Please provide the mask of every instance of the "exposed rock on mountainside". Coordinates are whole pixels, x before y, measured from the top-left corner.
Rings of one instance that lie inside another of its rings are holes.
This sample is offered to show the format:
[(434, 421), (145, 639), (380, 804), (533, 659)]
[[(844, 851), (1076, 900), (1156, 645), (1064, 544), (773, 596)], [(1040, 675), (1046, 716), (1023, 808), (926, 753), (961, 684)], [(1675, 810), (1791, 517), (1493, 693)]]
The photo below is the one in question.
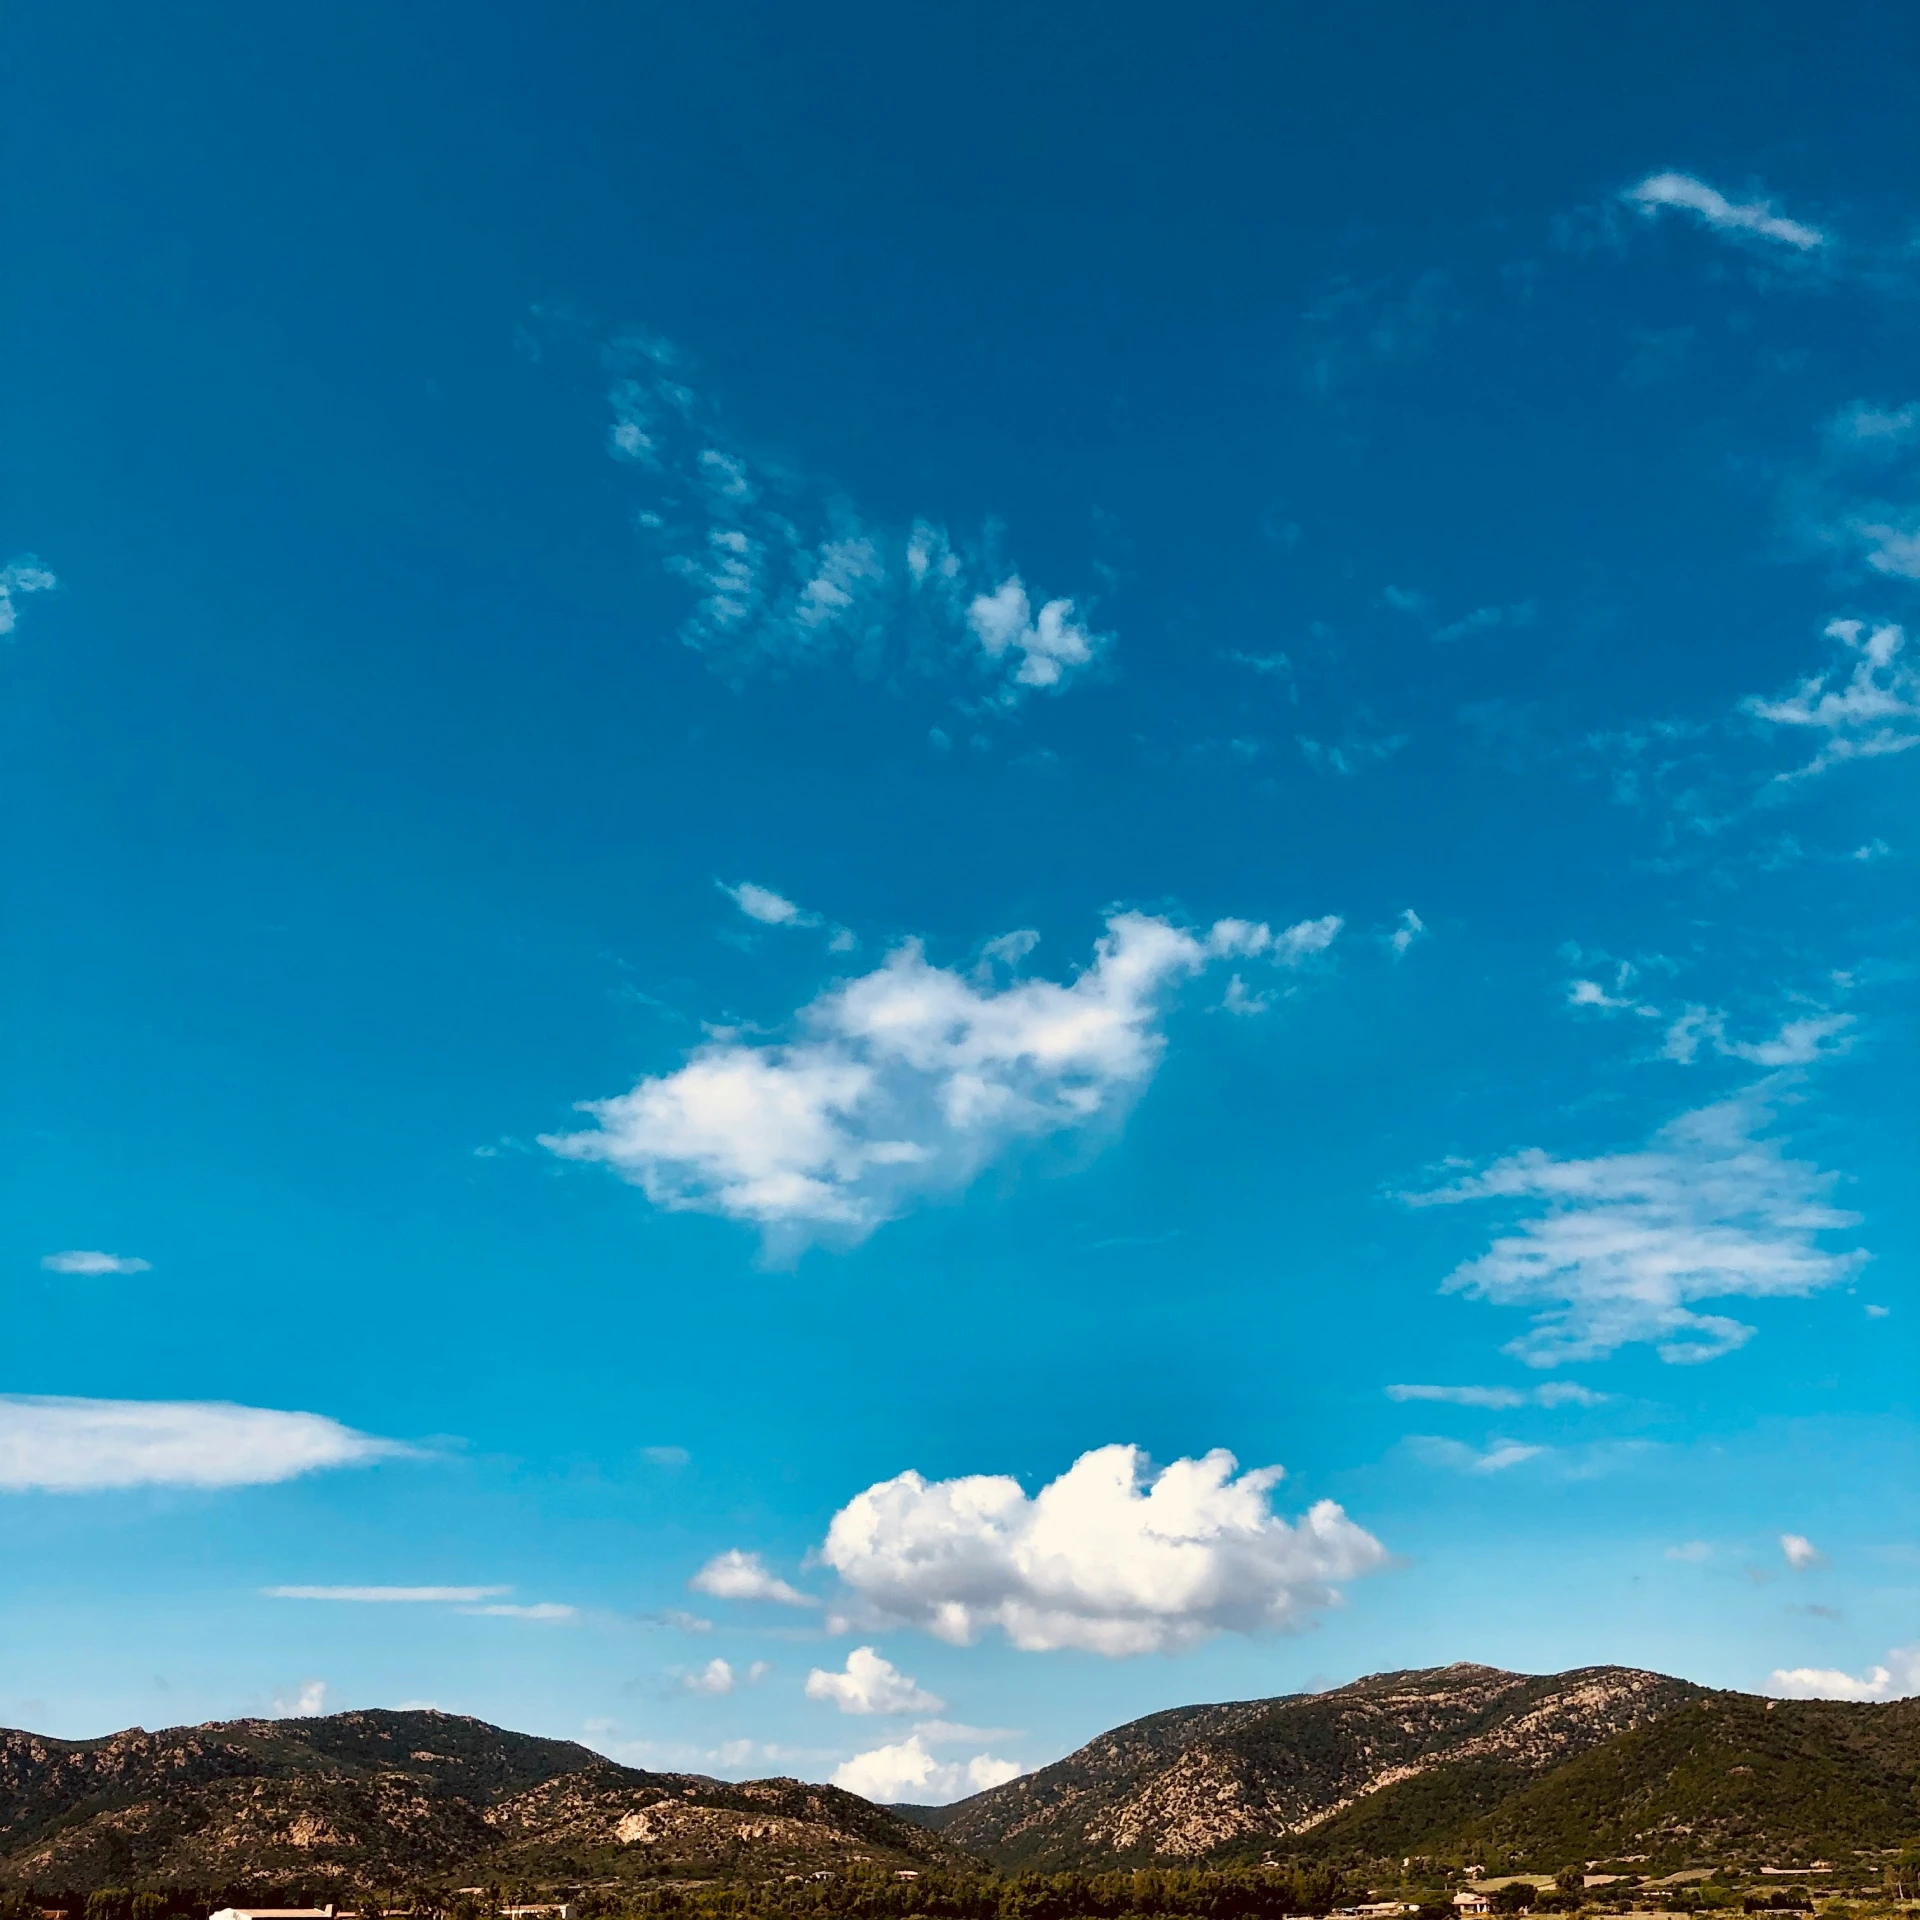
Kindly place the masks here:
[[(1920, 1774), (1920, 1702), (1886, 1707), (1759, 1701), (1628, 1668), (1594, 1668), (1541, 1678), (1463, 1665), (1372, 1677), (1325, 1694), (1175, 1710), (1120, 1727), (1050, 1767), (947, 1808), (912, 1811), (962, 1846), (1002, 1867), (1062, 1868), (1255, 1859), (1269, 1853), (1362, 1861), (1497, 1846), (1546, 1866), (1626, 1850), (1706, 1856), (1760, 1846), (1892, 1845), (1920, 1829), (1913, 1791)], [(1795, 1790), (1794, 1780), (1819, 1780), (1818, 1794)]]
[(947, 1863), (956, 1857), (947, 1842), (849, 1793), (784, 1779), (738, 1784), (624, 1768), (576, 1744), (510, 1733), (473, 1719), (433, 1712), (364, 1712), (306, 1720), (242, 1721), (74, 1742), (0, 1731), (0, 1882), (78, 1888), (151, 1882), (214, 1886), (251, 1879), (388, 1885), (458, 1873), (482, 1878), (635, 1876), (651, 1872), (802, 1869), (860, 1858), (904, 1864)]

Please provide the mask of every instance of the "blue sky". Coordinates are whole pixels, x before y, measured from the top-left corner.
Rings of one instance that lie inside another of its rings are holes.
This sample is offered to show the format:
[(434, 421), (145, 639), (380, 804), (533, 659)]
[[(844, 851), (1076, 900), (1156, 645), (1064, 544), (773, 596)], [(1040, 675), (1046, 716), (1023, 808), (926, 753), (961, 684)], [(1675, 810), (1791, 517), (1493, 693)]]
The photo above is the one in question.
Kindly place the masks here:
[(1539, 1670), (1626, 1661), (1729, 1686), (1879, 1698), (1920, 1688), (1913, 1370), (1916, 780), (1920, 778), (1920, 252), (1912, 22), (1886, 5), (1683, 20), (1655, 10), (1140, 8), (331, 9), (324, 18), (222, 6), (13, 10), (0, 679), (6, 889), (0, 1721), (57, 1733), (426, 1700), (655, 1765), (839, 1779), (882, 1797), (952, 1798), (1144, 1711), (1465, 1658)]

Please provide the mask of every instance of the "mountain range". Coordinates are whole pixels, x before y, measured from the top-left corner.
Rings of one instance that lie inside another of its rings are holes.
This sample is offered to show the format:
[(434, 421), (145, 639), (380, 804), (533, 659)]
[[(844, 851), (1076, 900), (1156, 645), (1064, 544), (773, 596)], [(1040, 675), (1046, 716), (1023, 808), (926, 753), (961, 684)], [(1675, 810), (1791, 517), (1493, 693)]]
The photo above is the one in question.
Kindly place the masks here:
[(0, 1731), (0, 1887), (328, 1885), (375, 1890), (452, 1880), (524, 1886), (820, 1872), (864, 1863), (904, 1870), (1076, 1871), (1297, 1860), (1389, 1879), (1409, 1862), (1555, 1870), (1572, 1862), (1628, 1861), (1648, 1875), (1694, 1866), (1832, 1866), (1876, 1876), (1881, 1855), (1920, 1836), (1920, 1699), (1877, 1705), (1763, 1699), (1618, 1666), (1539, 1677), (1459, 1665), (1370, 1677), (1325, 1693), (1172, 1709), (1114, 1728), (1059, 1762), (950, 1806), (885, 1808), (833, 1787), (782, 1778), (741, 1783), (628, 1768), (575, 1743), (523, 1735), (440, 1711), (360, 1711), (310, 1719), (246, 1720), (77, 1741)]
[(79, 1741), (0, 1731), (0, 1884), (84, 1889), (150, 1883), (208, 1886), (341, 1882), (378, 1890), (453, 1877), (536, 1885), (592, 1879), (812, 1870), (864, 1859), (912, 1868), (960, 1861), (945, 1839), (855, 1795), (786, 1778), (733, 1784), (701, 1776), (630, 1769), (576, 1744), (505, 1731), (478, 1720), (430, 1710), (351, 1712), (307, 1719), (245, 1720)]
[(947, 1807), (910, 1809), (916, 1817), (1001, 1870), (1240, 1862), (1278, 1856), (1395, 1864), (1409, 1856), (1478, 1860), (1483, 1855), (1531, 1868), (1628, 1855), (1675, 1866), (1777, 1858), (1790, 1861), (1896, 1847), (1920, 1833), (1920, 1699), (1879, 1705), (1761, 1699), (1624, 1667), (1598, 1667), (1539, 1678), (1467, 1664), (1377, 1675), (1325, 1693), (1169, 1710), (1115, 1728), (1057, 1763)]

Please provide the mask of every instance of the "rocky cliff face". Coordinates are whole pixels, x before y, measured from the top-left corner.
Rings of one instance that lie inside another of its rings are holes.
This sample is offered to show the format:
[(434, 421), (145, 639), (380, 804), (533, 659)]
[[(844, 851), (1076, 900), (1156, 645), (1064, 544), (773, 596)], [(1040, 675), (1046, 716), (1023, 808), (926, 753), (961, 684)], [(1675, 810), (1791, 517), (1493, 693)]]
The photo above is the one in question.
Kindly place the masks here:
[(1675, 1709), (1702, 1691), (1687, 1683), (1632, 1669), (1596, 1668), (1543, 1678), (1462, 1665), (1372, 1677), (1326, 1694), (1177, 1710), (1117, 1728), (1055, 1765), (932, 1815), (947, 1838), (1002, 1865), (1056, 1867), (1190, 1861), (1273, 1849), (1298, 1852), (1313, 1835), (1407, 1783), (1445, 1775), (1440, 1799), (1468, 1818), (1567, 1760)]
[(0, 1884), (74, 1888), (136, 1884), (341, 1883), (375, 1887), (454, 1875), (479, 1879), (617, 1877), (667, 1871), (779, 1871), (864, 1859), (928, 1865), (955, 1857), (944, 1840), (853, 1795), (785, 1780), (732, 1784), (694, 1775), (651, 1773), (619, 1766), (575, 1744), (514, 1734), (468, 1718), (431, 1712), (360, 1712), (301, 1721), (243, 1721), (74, 1742), (0, 1731)]

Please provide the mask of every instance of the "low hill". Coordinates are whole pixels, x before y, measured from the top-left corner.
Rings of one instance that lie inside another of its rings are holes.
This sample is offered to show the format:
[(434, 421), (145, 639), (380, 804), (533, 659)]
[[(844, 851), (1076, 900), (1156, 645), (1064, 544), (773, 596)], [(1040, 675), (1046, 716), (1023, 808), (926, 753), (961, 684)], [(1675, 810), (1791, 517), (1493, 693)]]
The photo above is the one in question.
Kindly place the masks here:
[(1371, 1677), (1324, 1694), (1172, 1710), (1114, 1729), (1056, 1764), (946, 1808), (907, 1810), (946, 1837), (1003, 1869), (1077, 1870), (1294, 1857), (1352, 1864), (1491, 1855), (1520, 1866), (1557, 1868), (1575, 1860), (1647, 1854), (1647, 1869), (1764, 1856), (1788, 1863), (1894, 1846), (1920, 1833), (1920, 1701), (1878, 1706), (1757, 1700), (1633, 1669), (1602, 1667), (1540, 1677), (1463, 1665)]
[(536, 1738), (437, 1711), (365, 1711), (301, 1720), (248, 1720), (76, 1741), (0, 1731), (0, 1885), (87, 1888), (130, 1885), (339, 1884), (378, 1889), (456, 1875), (481, 1881), (638, 1877), (667, 1873), (803, 1871), (861, 1860), (907, 1866), (957, 1864), (961, 1856), (928, 1831), (845, 1791), (783, 1779), (734, 1784), (695, 1775), (631, 1770), (573, 1743)]

